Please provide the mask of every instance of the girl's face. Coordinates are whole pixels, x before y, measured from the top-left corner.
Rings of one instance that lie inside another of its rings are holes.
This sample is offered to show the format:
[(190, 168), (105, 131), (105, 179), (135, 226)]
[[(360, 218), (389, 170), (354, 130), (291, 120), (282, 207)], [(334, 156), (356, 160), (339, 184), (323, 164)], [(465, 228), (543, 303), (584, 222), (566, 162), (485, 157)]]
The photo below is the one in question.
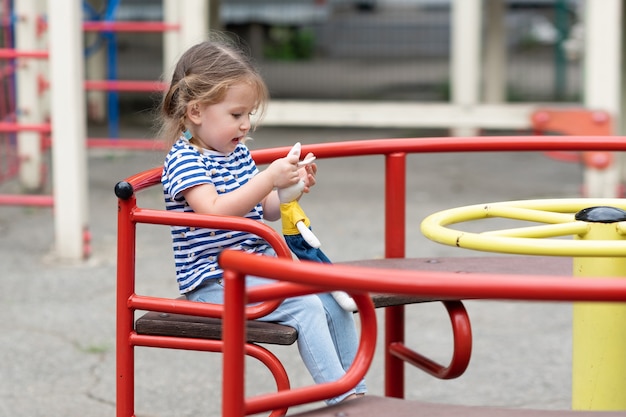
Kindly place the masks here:
[(247, 136), (251, 126), (250, 115), (255, 109), (256, 102), (254, 92), (251, 86), (243, 81), (235, 84), (228, 89), (223, 101), (209, 105), (192, 105), (188, 112), (188, 117), (195, 126), (193, 134), (203, 147), (225, 154), (233, 152), (239, 142)]

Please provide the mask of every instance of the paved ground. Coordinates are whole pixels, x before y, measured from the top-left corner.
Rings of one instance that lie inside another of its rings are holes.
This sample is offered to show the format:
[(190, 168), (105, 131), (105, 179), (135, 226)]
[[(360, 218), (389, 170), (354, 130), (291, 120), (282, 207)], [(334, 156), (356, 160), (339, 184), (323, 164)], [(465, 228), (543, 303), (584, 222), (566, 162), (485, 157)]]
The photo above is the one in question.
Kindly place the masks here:
[[(89, 160), (90, 226), (93, 237), (93, 257), (83, 265), (59, 265), (47, 257), (54, 239), (51, 209), (4, 207), (0, 208), (0, 257), (2, 289), (0, 296), (0, 416), (82, 416), (101, 417), (114, 415), (115, 391), (115, 314), (114, 303), (115, 275), (116, 201), (113, 194), (113, 184), (129, 175), (161, 163), (162, 153), (91, 150)], [(436, 381), (412, 369), (407, 375), (408, 397), (449, 403), (505, 405), (519, 407), (568, 408), (570, 401), (570, 309), (569, 305), (486, 302), (467, 303), (474, 324), (475, 351), (468, 373), (454, 381)], [(424, 216), (442, 209), (483, 202), (533, 198), (577, 197), (582, 175), (578, 165), (555, 162), (538, 153), (505, 153), (501, 154), (451, 154), (410, 157), (408, 166), (408, 256), (464, 256), (479, 255), (429, 242), (418, 233), (419, 223)], [(319, 184), (303, 202), (326, 252), (335, 261), (382, 257), (382, 161), (378, 158), (319, 161)], [(137, 351), (137, 415), (145, 417), (219, 415), (220, 404), (220, 355), (142, 348)], [(176, 290), (167, 230), (151, 227), (139, 228), (138, 271), (138, 292), (175, 297)], [(260, 128), (251, 147), (289, 145), (296, 141), (306, 143), (412, 135), (416, 132), (366, 130), (296, 129)], [(413, 327), (408, 336), (413, 345), (444, 362), (448, 360), (450, 339), (442, 308), (437, 305), (410, 307), (408, 315)], [(290, 371), (294, 385), (310, 383), (294, 347), (276, 349)], [(262, 389), (270, 378), (255, 363), (250, 362), (250, 393)], [(381, 361), (379, 356), (368, 377), (371, 392), (382, 393)], [(159, 191), (144, 195), (144, 204), (160, 206)], [(0, 193), (12, 186), (4, 184)]]

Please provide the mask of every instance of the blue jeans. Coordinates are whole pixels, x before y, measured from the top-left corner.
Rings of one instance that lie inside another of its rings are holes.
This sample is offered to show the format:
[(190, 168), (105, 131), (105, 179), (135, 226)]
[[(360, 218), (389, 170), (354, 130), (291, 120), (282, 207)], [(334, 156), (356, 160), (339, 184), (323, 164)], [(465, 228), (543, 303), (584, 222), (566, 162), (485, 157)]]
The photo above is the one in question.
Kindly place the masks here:
[[(294, 327), (298, 332), (297, 346), (304, 363), (316, 383), (332, 382), (343, 376), (355, 357), (358, 340), (353, 314), (342, 309), (329, 293), (317, 294), (285, 299), (283, 303), (274, 311), (259, 320), (277, 323)], [(194, 301), (223, 304), (224, 296), (223, 282), (220, 278), (201, 285), (186, 295), (188, 300)], [(363, 379), (354, 389), (337, 397), (326, 400), (326, 404), (335, 404), (352, 394), (365, 393), (367, 389)], [(273, 282), (272, 280), (251, 276), (247, 276), (245, 285), (250, 286), (266, 284)]]

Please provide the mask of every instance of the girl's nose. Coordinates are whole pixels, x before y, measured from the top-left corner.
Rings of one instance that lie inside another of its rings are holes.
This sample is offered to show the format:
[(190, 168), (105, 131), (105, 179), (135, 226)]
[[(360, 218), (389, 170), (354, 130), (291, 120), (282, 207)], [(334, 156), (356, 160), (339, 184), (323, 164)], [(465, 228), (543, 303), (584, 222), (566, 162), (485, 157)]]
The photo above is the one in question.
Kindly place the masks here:
[(250, 116), (246, 116), (242, 118), (242, 123), (241, 121), (240, 129), (245, 131), (249, 130), (251, 125)]

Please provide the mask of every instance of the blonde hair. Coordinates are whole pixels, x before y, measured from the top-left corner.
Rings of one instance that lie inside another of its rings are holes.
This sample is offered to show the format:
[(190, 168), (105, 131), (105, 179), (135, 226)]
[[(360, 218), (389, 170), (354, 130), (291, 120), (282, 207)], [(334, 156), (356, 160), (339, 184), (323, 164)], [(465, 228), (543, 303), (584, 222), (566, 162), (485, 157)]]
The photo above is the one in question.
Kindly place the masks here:
[(247, 82), (256, 96), (255, 110), (257, 121), (262, 118), (269, 99), (269, 94), (266, 86), (261, 76), (252, 63), (248, 55), (232, 42), (221, 39), (217, 41), (210, 40), (194, 45), (183, 54), (176, 64), (168, 90), (164, 95), (162, 99), (159, 113), (161, 117), (159, 135), (166, 143), (168, 150), (187, 128), (186, 124), (187, 120), (186, 113), (189, 103), (194, 102), (203, 105), (209, 105), (221, 102), (224, 98), (229, 87), (241, 82)]

